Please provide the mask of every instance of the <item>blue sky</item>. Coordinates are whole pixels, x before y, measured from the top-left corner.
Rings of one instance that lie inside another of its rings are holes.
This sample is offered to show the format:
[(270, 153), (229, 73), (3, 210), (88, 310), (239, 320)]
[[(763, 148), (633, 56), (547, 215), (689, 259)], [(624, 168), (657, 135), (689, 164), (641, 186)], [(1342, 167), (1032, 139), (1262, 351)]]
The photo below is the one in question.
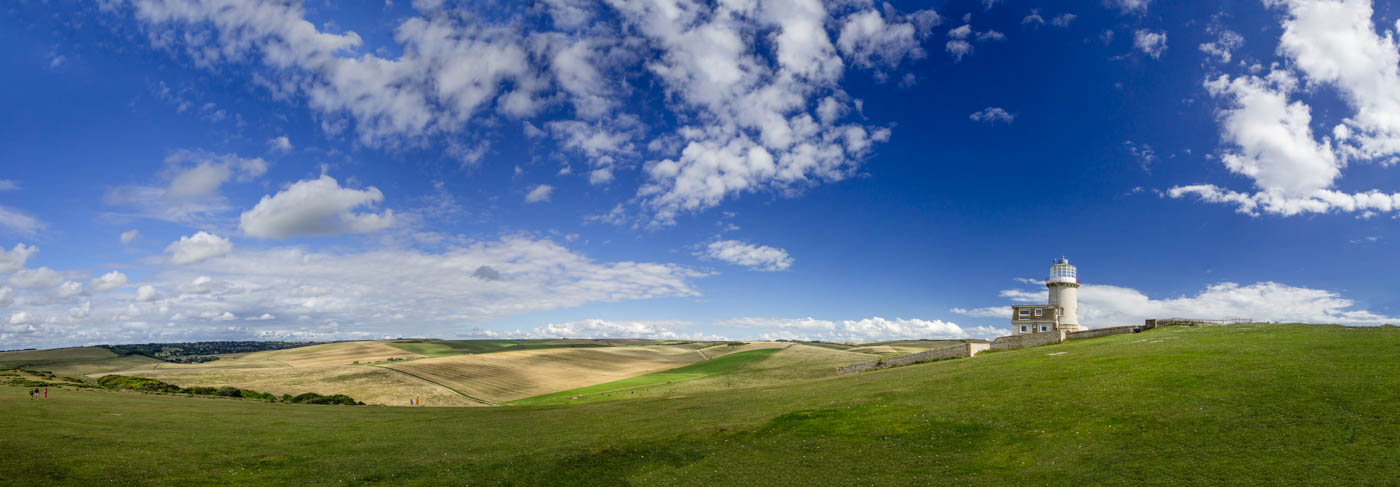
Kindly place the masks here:
[(1008, 331), (1009, 304), (1044, 301), (1043, 281), (1052, 257), (1066, 256), (1081, 268), (1080, 321), (1093, 328), (1164, 316), (1371, 324), (1400, 321), (1394, 253), (1400, 204), (1400, 53), (1394, 5), (1355, 0), (967, 2), (542, 0), (538, 2), (302, 2), (109, 0), (19, 3), (1, 12), (0, 107), (0, 348), (205, 339), (335, 339), (422, 336), (449, 338), (590, 336), (613, 337), (860, 340), (997, 336)]

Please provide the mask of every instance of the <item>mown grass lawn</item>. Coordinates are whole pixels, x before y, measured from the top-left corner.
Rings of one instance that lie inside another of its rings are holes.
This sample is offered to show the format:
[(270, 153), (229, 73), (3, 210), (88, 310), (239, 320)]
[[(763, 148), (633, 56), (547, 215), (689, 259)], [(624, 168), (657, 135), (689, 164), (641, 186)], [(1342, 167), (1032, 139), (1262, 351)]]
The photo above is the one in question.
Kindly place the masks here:
[(1400, 329), (1295, 325), (1248, 325), (1212, 328), (1172, 328), (1093, 339), (762, 388), (720, 391), (677, 398), (614, 401), (574, 405), (453, 409), (282, 405), (243, 401), (62, 390), (46, 401), (28, 401), (22, 388), (0, 387), (0, 483), (29, 485), (314, 483), (319, 484), (755, 484), (788, 485), (1394, 484), (1400, 472)]

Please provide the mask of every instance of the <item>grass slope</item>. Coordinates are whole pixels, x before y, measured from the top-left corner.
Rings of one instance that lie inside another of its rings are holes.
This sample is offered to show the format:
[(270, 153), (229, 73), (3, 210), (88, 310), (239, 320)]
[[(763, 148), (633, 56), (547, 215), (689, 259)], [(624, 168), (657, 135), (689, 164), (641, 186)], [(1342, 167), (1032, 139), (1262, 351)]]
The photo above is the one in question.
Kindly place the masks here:
[(1400, 459), (1400, 329), (1257, 325), (1213, 328), (1172, 328), (791, 383), (785, 386), (713, 391), (681, 398), (604, 402), (565, 406), (448, 409), (303, 406), (51, 389), (49, 401), (29, 401), (21, 388), (0, 388), (0, 479), (19, 484), (225, 485), (262, 483), (379, 484), (473, 484), (894, 485), (1393, 484)]
[(734, 353), (677, 368), (586, 387), (573, 389), (514, 401), (507, 404), (514, 405), (538, 405), (561, 404), (589, 399), (593, 395), (604, 397), (622, 392), (646, 387), (685, 381), (726, 373), (764, 360), (781, 349), (761, 349)]

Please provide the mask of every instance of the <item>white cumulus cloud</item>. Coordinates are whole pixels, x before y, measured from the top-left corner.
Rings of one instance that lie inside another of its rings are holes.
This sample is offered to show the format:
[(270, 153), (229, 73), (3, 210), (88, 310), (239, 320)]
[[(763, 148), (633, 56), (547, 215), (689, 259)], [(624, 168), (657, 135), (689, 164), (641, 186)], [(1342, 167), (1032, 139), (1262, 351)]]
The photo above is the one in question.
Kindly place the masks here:
[[(1219, 111), (1222, 141), (1227, 147), (1220, 160), (1231, 172), (1251, 178), (1256, 189), (1252, 194), (1211, 184), (1184, 185), (1171, 188), (1167, 194), (1174, 198), (1195, 196), (1202, 201), (1233, 205), (1243, 214), (1272, 213), (1286, 216), (1304, 213), (1359, 212), (1364, 216), (1400, 210), (1400, 194), (1376, 189), (1351, 193), (1332, 189), (1350, 161), (1375, 161), (1386, 167), (1400, 159), (1400, 50), (1391, 31), (1378, 35), (1372, 22), (1373, 12), (1370, 1), (1277, 0), (1266, 4), (1287, 9), (1278, 49), (1291, 63), (1273, 67), (1267, 76), (1243, 75), (1232, 78), (1225, 74), (1205, 82), (1206, 90), (1226, 104)], [(1321, 87), (1333, 87), (1353, 112), (1324, 135), (1313, 134), (1312, 108), (1294, 97)]]
[(269, 139), (268, 144), (271, 150), (277, 152), (289, 152), (294, 148), (288, 136), (283, 135)]
[(756, 245), (734, 240), (722, 240), (708, 244), (703, 255), (709, 258), (764, 271), (778, 271), (787, 269), (794, 261), (784, 249), (767, 246)]
[(233, 250), (233, 245), (227, 238), (201, 231), (189, 236), (185, 236), (167, 246), (165, 252), (171, 255), (170, 262), (177, 265), (189, 264), (229, 254)]
[(51, 287), (63, 282), (63, 278), (61, 274), (47, 267), (40, 267), (36, 269), (24, 269), (13, 273), (8, 280), (9, 285), (19, 288), (28, 288)]
[(136, 300), (142, 302), (147, 302), (154, 301), (160, 297), (159, 293), (152, 285), (143, 285), (138, 288)]
[(525, 202), (527, 203), (548, 202), (554, 189), (551, 185), (541, 184), (532, 188), (525, 197)]
[[(1080, 324), (1092, 328), (1143, 324), (1144, 319), (1178, 317), (1204, 319), (1250, 319), (1258, 321), (1328, 323), (1355, 325), (1369, 325), (1398, 322), (1400, 318), (1382, 315), (1360, 308), (1356, 302), (1332, 291), (1294, 286), (1275, 282), (1259, 282), (1245, 285), (1229, 282), (1210, 284), (1194, 295), (1171, 298), (1153, 298), (1135, 289), (1120, 286), (1088, 284), (1081, 285), (1078, 296)], [(1027, 283), (1027, 287), (1003, 290), (999, 295), (1014, 302), (1045, 303), (1048, 299), (1048, 291), (1037, 283)], [(972, 309), (954, 308), (955, 313), (971, 316), (1005, 319), (1009, 330), (1010, 307), (989, 307)]]
[(1141, 14), (1146, 12), (1152, 0), (1106, 0), (1106, 2), (1118, 8), (1123, 14)]
[[(438, 336), (457, 336), (465, 326), (535, 312), (575, 307), (585, 304), (699, 295), (692, 282), (708, 274), (682, 266), (657, 262), (597, 261), (552, 241), (517, 236), (488, 241), (446, 243), (436, 252), (391, 248), (351, 253), (309, 251), (298, 247), (247, 248), (223, 256), (181, 265), (160, 264), (134, 293), (113, 292), (93, 293), (87, 310), (41, 295), (50, 289), (19, 289), (7, 312), (26, 312), (40, 328), (21, 337), (0, 330), (0, 341), (18, 346), (54, 346), (79, 343), (120, 343), (206, 339), (277, 339), (282, 336), (338, 339), (395, 336), (407, 330)], [(497, 279), (480, 278), (482, 268), (493, 269)], [(131, 323), (161, 324), (134, 328)], [(55, 271), (51, 278), (63, 280)]]
[(182, 150), (171, 152), (163, 161), (164, 167), (156, 175), (166, 183), (159, 185), (141, 184), (120, 186), (109, 189), (103, 196), (103, 202), (107, 205), (132, 209), (131, 216), (186, 223), (194, 222), (230, 208), (220, 189), (230, 181), (246, 183), (264, 176), (269, 164), (261, 158), (246, 158), (233, 154), (217, 154), (201, 150)]
[(906, 57), (915, 61), (925, 56), (920, 43), (942, 19), (933, 10), (922, 10), (905, 17), (886, 19), (883, 13), (874, 9), (868, 9), (845, 17), (836, 45), (849, 61), (867, 68), (877, 67), (896, 68)]
[(1009, 332), (990, 327), (963, 328), (954, 323), (937, 320), (907, 319), (902, 318), (890, 319), (877, 316), (863, 319), (834, 321), (809, 318), (771, 318), (753, 317), (735, 318), (718, 322), (719, 326), (760, 329), (759, 337), (769, 340), (813, 340), (847, 342), (862, 342), (901, 339), (991, 339)]
[(43, 230), (46, 226), (42, 221), (18, 209), (0, 205), (0, 229), (5, 229), (15, 234), (27, 237), (31, 237), (37, 235), (39, 231)]
[(1139, 29), (1134, 32), (1134, 47), (1139, 50), (1155, 59), (1160, 57), (1163, 52), (1167, 49), (1167, 34), (1164, 32), (1156, 32), (1145, 29)]
[(991, 123), (994, 122), (1010, 123), (1014, 121), (1015, 115), (1008, 112), (1004, 109), (1000, 107), (988, 107), (969, 115), (969, 119), (974, 121)]
[(513, 335), (531, 338), (632, 338), (673, 340), (677, 339), (696, 340), (725, 340), (726, 337), (685, 330), (695, 324), (679, 321), (621, 321), (594, 319), (587, 319), (558, 323), (551, 323), (526, 331), (517, 331)]
[(1244, 38), (1236, 32), (1226, 29), (1219, 32), (1216, 39), (1211, 42), (1203, 43), (1198, 46), (1199, 50), (1213, 57), (1216, 62), (1223, 63), (1229, 63), (1232, 59), (1232, 52), (1240, 47), (1244, 44)]
[(81, 283), (76, 281), (65, 281), (57, 287), (57, 288), (54, 292), (57, 297), (64, 298), (75, 296), (83, 293), (83, 287)]
[[(516, 126), (518, 120), (534, 136), (542, 131), (522, 121), (550, 108), (566, 113), (548, 126), (560, 150), (583, 153), (590, 167), (584, 174), (592, 184), (610, 184), (624, 171), (641, 169), (642, 177), (634, 199), (654, 225), (671, 225), (679, 214), (702, 211), (745, 193), (770, 191), (793, 196), (808, 187), (851, 177), (877, 144), (890, 138), (890, 127), (862, 120), (839, 121), (812, 116), (818, 100), (832, 96), (848, 98), (841, 86), (847, 67), (874, 70), (878, 80), (905, 60), (923, 57), (922, 42), (941, 18), (931, 9), (905, 14), (870, 4), (829, 4), (816, 0), (760, 2), (664, 2), (545, 0), (530, 11), (548, 16), (550, 22), (528, 23), (482, 12), (493, 3), (459, 4), (450, 11), (425, 2), (418, 14), (395, 20), (390, 46), (367, 46), (359, 34), (316, 20), (297, 2), (214, 2), (195, 0), (142, 0), (109, 12), (132, 13), (155, 47), (214, 72), (247, 73), (253, 83), (279, 98), (305, 103), (331, 135), (352, 131), (365, 146), (417, 146), (436, 141), (447, 145), (446, 153), (468, 164), (482, 159), (491, 142), (477, 127)], [(628, 109), (639, 92), (656, 98), (670, 123), (649, 127)], [(187, 201), (182, 207), (141, 212), (185, 222), (225, 208), (211, 200), (198, 207)], [(153, 200), (163, 191), (114, 193), (112, 201)]]
[(128, 282), (128, 277), (124, 274), (118, 271), (111, 271), (89, 282), (88, 287), (94, 292), (100, 292), (118, 289), (125, 286)]
[(7, 251), (0, 247), (0, 274), (4, 274), (13, 273), (24, 268), (29, 258), (40, 250), (37, 247), (18, 243), (11, 250)]
[(374, 232), (391, 226), (394, 222), (393, 210), (356, 212), (360, 207), (371, 207), (383, 200), (383, 195), (375, 186), (360, 190), (341, 187), (336, 179), (323, 174), (319, 179), (302, 180), (271, 196), (264, 196), (255, 207), (240, 216), (240, 228), (247, 236), (277, 239), (301, 236), (333, 235)]

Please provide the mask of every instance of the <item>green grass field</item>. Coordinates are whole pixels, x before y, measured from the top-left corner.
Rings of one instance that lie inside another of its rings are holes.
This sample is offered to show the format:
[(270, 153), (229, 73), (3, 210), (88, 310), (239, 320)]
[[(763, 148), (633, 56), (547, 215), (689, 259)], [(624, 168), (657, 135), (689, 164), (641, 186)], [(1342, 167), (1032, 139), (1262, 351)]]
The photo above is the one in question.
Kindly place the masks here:
[(587, 401), (596, 397), (607, 397), (620, 392), (660, 385), (688, 381), (730, 372), (766, 359), (781, 349), (762, 349), (734, 353), (673, 369), (629, 378), (597, 385), (558, 392), (509, 402), (510, 405), (545, 405)]
[[(0, 485), (113, 484), (127, 485), (341, 484), (794, 485), (1156, 485), (1394, 484), (1400, 469), (1400, 329), (1294, 325), (1245, 325), (1229, 327), (1168, 328), (841, 376), (806, 376), (767, 386), (712, 390), (687, 395), (564, 405), (485, 408), (418, 408), (311, 406), (97, 391), (51, 390), (48, 401), (30, 401), (21, 388), (0, 386)], [(735, 376), (780, 359), (781, 353), (715, 378)]]

